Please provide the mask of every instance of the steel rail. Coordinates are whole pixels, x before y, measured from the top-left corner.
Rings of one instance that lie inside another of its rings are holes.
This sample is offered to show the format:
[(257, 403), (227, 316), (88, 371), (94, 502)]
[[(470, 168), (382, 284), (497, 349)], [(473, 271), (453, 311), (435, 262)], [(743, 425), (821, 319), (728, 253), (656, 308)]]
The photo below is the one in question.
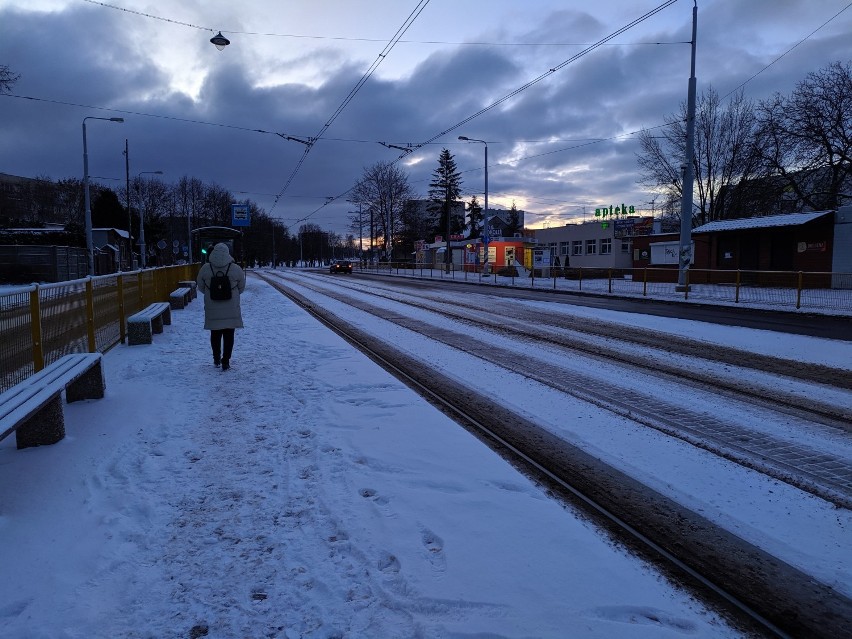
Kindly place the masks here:
[[(263, 275), (257, 275), (281, 293), (429, 401), (464, 426), (473, 428), (487, 441), (496, 442), (497, 448), (507, 454), (510, 462), (535, 475), (545, 477), (653, 556), (657, 557), (729, 605), (772, 636), (783, 638), (798, 636), (804, 629), (810, 637), (832, 636), (832, 623), (824, 624), (831, 618), (844, 615), (814, 609), (826, 604), (824, 594), (808, 597), (812, 600), (802, 604), (803, 610), (791, 615), (788, 601), (783, 596), (768, 597), (774, 601), (766, 603), (768, 612), (794, 626), (789, 630), (781, 627), (740, 594), (736, 594), (712, 577), (707, 577), (688, 563), (692, 556), (681, 558), (642, 531), (585, 491), (578, 488), (558, 471), (534, 457), (531, 451), (522, 449), (485, 423), (476, 413), (451, 400), (439, 390), (434, 390), (426, 381), (430, 376), (418, 378), (414, 372), (423, 364), (406, 355), (396, 353), (392, 359), (386, 354), (387, 345), (370, 345), (375, 341), (358, 329), (347, 325), (340, 318), (330, 315), (292, 289)], [(763, 560), (766, 564), (754, 570), (774, 585), (784, 581), (776, 572), (782, 562), (772, 558)], [(523, 416), (504, 410), (496, 421), (505, 421), (509, 416), (528, 429), (538, 429)], [(763, 555), (762, 550), (737, 548), (731, 555)], [(481, 405), (473, 399), (474, 389), (465, 389), (466, 406)], [(682, 538), (673, 543), (675, 548), (695, 547)], [(685, 529), (693, 529), (703, 517), (696, 515)], [(813, 579), (799, 572), (799, 578), (808, 586), (812, 586)], [(667, 504), (671, 508), (679, 511), (673, 518), (683, 518), (684, 509)], [(841, 606), (852, 610), (851, 601), (841, 597)], [(721, 575), (733, 566), (716, 566)], [(697, 527), (716, 528), (714, 524), (705, 521)], [(805, 610), (818, 618), (803, 620)], [(651, 503), (648, 510), (659, 510), (660, 503)], [(633, 481), (623, 476), (615, 484)], [(785, 566), (791, 573), (798, 573), (795, 568)], [(668, 499), (660, 495), (660, 502), (665, 503)], [(401, 361), (408, 364), (401, 366), (394, 361)], [(743, 594), (753, 594), (747, 587)], [(728, 533), (722, 533), (722, 537), (733, 537)], [(745, 546), (751, 546), (740, 539)], [(698, 544), (706, 544), (706, 539)]]

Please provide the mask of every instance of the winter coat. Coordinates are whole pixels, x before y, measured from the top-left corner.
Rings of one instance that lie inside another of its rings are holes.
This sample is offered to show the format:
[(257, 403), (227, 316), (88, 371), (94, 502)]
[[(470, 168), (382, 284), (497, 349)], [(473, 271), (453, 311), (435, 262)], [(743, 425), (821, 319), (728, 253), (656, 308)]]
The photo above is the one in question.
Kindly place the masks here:
[[(239, 328), (243, 327), (240, 304), (240, 295), (245, 288), (246, 282), (245, 273), (234, 261), (226, 244), (219, 243), (211, 251), (208, 262), (201, 267), (197, 279), (198, 290), (204, 294), (205, 319), (204, 328), (208, 330), (215, 330)], [(226, 272), (231, 283), (232, 293), (231, 300), (211, 300), (209, 286), (215, 270), (216, 274)]]

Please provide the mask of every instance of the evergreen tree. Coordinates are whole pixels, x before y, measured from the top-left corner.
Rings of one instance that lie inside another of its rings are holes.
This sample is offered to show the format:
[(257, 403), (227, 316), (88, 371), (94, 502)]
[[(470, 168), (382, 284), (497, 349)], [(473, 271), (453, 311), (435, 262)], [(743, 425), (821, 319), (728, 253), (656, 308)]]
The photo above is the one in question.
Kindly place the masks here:
[(508, 223), (505, 232), (508, 237), (513, 237), (515, 233), (518, 233), (522, 231), (519, 212), (514, 201), (513, 201), (508, 217)]
[(473, 195), (468, 204), (468, 212), (467, 216), (468, 220), (468, 237), (471, 239), (475, 239), (482, 236), (483, 222), (483, 209), (479, 204), (476, 195)]
[(457, 234), (463, 230), (464, 220), (460, 219), (453, 220), (450, 214), (453, 202), (457, 201), (461, 194), (462, 179), (453, 157), (446, 148), (441, 151), (438, 162), (438, 168), (434, 171), (428, 194), (429, 199), (432, 203), (429, 209), (437, 214), (435, 221), (435, 231), (437, 235)]

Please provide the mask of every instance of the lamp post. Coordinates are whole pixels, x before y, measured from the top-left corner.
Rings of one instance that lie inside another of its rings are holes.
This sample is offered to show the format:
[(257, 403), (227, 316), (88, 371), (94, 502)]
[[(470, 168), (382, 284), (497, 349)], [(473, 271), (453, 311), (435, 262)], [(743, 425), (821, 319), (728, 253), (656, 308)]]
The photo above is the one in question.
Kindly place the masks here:
[(87, 249), (88, 267), (88, 271), (89, 275), (94, 275), (93, 239), (92, 234), (92, 224), (90, 202), (88, 161), (87, 141), (86, 120), (90, 119), (117, 122), (124, 122), (124, 119), (119, 117), (113, 118), (105, 118), (90, 116), (86, 116), (82, 122), (83, 146), (84, 181), (85, 221), (85, 229)]
[(140, 255), (140, 263), (142, 268), (145, 268), (147, 264), (144, 228), (145, 209), (144, 200), (141, 193), (141, 175), (146, 174), (153, 174), (162, 175), (164, 171), (158, 170), (154, 171), (144, 171), (137, 174), (137, 187), (140, 192), (140, 233), (139, 237)]
[(488, 210), (488, 148), (486, 140), (473, 139), (466, 136), (458, 136), (459, 140), (471, 142), (478, 142), (484, 144), (484, 159), (485, 163), (484, 170), (484, 198), (483, 221), (483, 233), (482, 237), (484, 252), (484, 256), (483, 273), (488, 274), (488, 245), (489, 239), (488, 231), (486, 226)]
[(696, 83), (695, 70), (697, 27), (697, 0), (694, 0), (691, 47), (691, 73), (688, 86), (687, 121), (687, 131), (685, 169), (683, 177), (683, 186), (679, 251), (679, 261), (678, 282), (676, 290), (683, 291), (688, 288), (687, 278), (691, 259), (691, 236), (694, 176), (693, 167), (695, 119), (696, 115)]

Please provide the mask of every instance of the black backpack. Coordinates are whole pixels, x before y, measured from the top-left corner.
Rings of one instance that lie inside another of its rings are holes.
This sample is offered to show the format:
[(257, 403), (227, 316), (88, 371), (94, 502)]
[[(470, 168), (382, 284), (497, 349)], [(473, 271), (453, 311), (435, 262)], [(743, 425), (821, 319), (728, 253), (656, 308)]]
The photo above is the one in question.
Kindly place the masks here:
[(231, 264), (229, 264), (226, 270), (223, 274), (220, 270), (218, 273), (212, 271), (213, 268), (211, 264), (211, 270), (213, 274), (210, 281), (210, 300), (222, 301), (231, 300), (232, 294), (231, 283), (228, 274)]

